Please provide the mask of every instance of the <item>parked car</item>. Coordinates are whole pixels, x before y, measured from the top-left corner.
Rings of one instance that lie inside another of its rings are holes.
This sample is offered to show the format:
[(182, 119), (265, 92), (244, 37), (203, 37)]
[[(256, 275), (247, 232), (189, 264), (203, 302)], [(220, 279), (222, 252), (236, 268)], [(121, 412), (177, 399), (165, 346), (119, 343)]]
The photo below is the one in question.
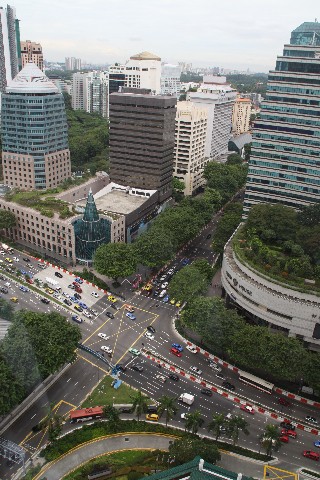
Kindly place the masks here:
[(80, 301), (79, 304), (80, 307), (85, 310), (88, 308), (86, 304), (85, 303)]
[(23, 257), (23, 261), (28, 262), (30, 262), (30, 259), (26, 257)]
[(153, 333), (157, 332), (156, 331), (155, 329), (152, 325), (148, 325), (150, 326), (147, 326), (147, 330)]
[(92, 293), (91, 291), (91, 295), (96, 298), (99, 298), (99, 296), (97, 292), (93, 291)]
[(55, 276), (59, 278), (63, 278), (63, 275), (59, 272), (55, 272)]
[(75, 282), (79, 283), (77, 284), (82, 284), (83, 282), (83, 281), (80, 277), (76, 277), (75, 280)]
[(41, 302), (45, 304), (49, 304), (50, 302), (50, 300), (46, 298), (41, 298)]
[(146, 414), (146, 420), (152, 421), (156, 421), (156, 423), (159, 419), (159, 416), (156, 414)]
[(284, 428), (288, 430), (294, 431), (296, 427), (291, 423), (287, 421), (284, 421), (280, 423), (280, 427)]
[[(64, 299), (64, 303), (68, 306), (71, 306), (72, 304), (72, 302), (68, 299), (66, 299), (68, 298)], [(76, 306), (78, 306), (77, 304)]]

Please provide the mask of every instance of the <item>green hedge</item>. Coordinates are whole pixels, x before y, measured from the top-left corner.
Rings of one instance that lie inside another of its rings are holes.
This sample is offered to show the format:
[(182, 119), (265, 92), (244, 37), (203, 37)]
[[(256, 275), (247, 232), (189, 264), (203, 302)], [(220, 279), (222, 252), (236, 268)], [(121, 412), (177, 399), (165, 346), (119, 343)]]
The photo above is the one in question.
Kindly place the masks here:
[(108, 285), (102, 280), (93, 273), (84, 268), (83, 272), (79, 271), (74, 271), (73, 274), (82, 278), (94, 284), (98, 287), (104, 290), (108, 291), (110, 290)]

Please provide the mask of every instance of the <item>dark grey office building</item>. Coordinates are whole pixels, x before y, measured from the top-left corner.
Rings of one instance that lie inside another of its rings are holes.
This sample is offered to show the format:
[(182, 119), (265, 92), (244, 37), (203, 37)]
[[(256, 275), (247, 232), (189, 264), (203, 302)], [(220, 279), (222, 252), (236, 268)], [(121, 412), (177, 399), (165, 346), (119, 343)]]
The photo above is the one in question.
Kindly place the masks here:
[(144, 189), (157, 190), (159, 194), (159, 201), (162, 202), (171, 196), (171, 187), (173, 172), (173, 155), (175, 135), (176, 98), (167, 96), (156, 96), (145, 94), (121, 93), (110, 94), (110, 173), (111, 181), (127, 186)]

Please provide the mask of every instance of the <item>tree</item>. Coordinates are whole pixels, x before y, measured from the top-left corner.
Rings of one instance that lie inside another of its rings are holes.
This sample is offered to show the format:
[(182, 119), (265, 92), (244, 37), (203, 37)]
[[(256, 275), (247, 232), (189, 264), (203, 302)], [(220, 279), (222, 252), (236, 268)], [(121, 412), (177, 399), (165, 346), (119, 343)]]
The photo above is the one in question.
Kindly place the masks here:
[(104, 406), (103, 411), (105, 419), (106, 418), (113, 429), (115, 432), (117, 428), (119, 423), (120, 415), (118, 410), (112, 405), (108, 404), (109, 405)]
[(229, 155), (228, 155), (226, 163), (226, 165), (240, 165), (243, 163), (243, 159), (242, 159), (241, 155), (237, 154), (238, 153), (234, 153)]
[(165, 416), (166, 426), (176, 413), (178, 409), (177, 405), (176, 404), (176, 397), (170, 397), (166, 395), (160, 396), (158, 408), (158, 413), (160, 417), (165, 413)]
[(184, 302), (191, 299), (196, 295), (203, 293), (207, 290), (208, 284), (207, 278), (196, 268), (191, 265), (188, 265), (175, 274), (170, 283), (168, 289), (169, 295), (172, 297), (177, 298)]
[(63, 420), (62, 416), (58, 414), (55, 410), (54, 405), (53, 403), (50, 403), (46, 417), (40, 422), (40, 426), (41, 430), (49, 429), (48, 430), (48, 436), (49, 442), (54, 443), (55, 441), (61, 433), (62, 429), (62, 424)]
[(223, 427), (225, 427), (226, 423), (227, 423), (224, 415), (222, 414), (215, 414), (217, 415), (213, 415), (212, 419), (208, 425), (208, 432), (212, 431), (215, 437), (216, 442), (221, 435), (222, 426)]
[(14, 373), (15, 372), (14, 368), (10, 368), (4, 357), (0, 353), (0, 393), (1, 391), (0, 400), (0, 415), (4, 415), (14, 408), (18, 404), (20, 403), (25, 395), (25, 390), (23, 386), (16, 377)]
[(251, 153), (251, 148), (252, 144), (250, 143), (244, 145), (245, 159), (246, 162), (249, 162)]
[(228, 421), (227, 428), (227, 432), (228, 436), (232, 439), (234, 446), (237, 442), (239, 437), (240, 432), (242, 432), (246, 435), (249, 435), (248, 427), (248, 423), (243, 417), (239, 416), (234, 416)]
[(108, 243), (100, 246), (97, 250), (94, 257), (94, 268), (100, 273), (117, 281), (118, 277), (127, 277), (134, 273), (136, 269), (137, 261), (134, 249), (131, 244), (119, 243)]
[(183, 194), (183, 193), (185, 189), (185, 184), (180, 180), (176, 177), (173, 177), (172, 183), (173, 195), (174, 199), (178, 202), (182, 200), (184, 195)]
[(216, 229), (213, 236), (213, 244), (212, 244), (214, 251), (218, 253), (222, 253), (225, 245), (236, 229), (241, 221), (241, 215), (242, 211), (239, 211), (238, 207), (235, 207), (234, 210), (230, 210), (225, 212), (225, 213), (219, 221)]
[(267, 424), (265, 428), (265, 430), (264, 434), (261, 439), (261, 443), (265, 449), (268, 456), (271, 456), (273, 450), (278, 451), (281, 445), (280, 438), (280, 433), (277, 425), (271, 424)]
[(142, 393), (141, 391), (137, 391), (132, 395), (130, 395), (130, 396), (132, 400), (133, 408), (136, 412), (138, 422), (142, 413), (146, 413), (148, 404), (147, 402), (149, 398), (143, 394)]
[(204, 420), (201, 416), (201, 412), (198, 410), (195, 411), (186, 415), (185, 426), (185, 430), (192, 433), (192, 434), (196, 434), (197, 433), (199, 428), (201, 428), (204, 422)]
[(14, 315), (14, 308), (11, 302), (9, 302), (2, 298), (0, 298), (0, 316), (2, 319), (11, 320), (13, 319)]
[(265, 232), (274, 231), (274, 238), (278, 241), (282, 241), (293, 240), (295, 243), (296, 233), (298, 229), (297, 213), (293, 208), (278, 204), (279, 205), (260, 204), (258, 205), (254, 205), (250, 210), (245, 228), (247, 232), (254, 230), (256, 235), (260, 238), (263, 239)]
[(172, 258), (174, 253), (174, 250), (171, 239), (167, 236), (165, 232), (152, 230), (145, 234), (141, 235), (139, 239), (133, 244), (135, 249), (138, 262), (146, 266), (151, 267), (158, 267), (162, 266)]
[(175, 459), (175, 464), (178, 465), (191, 461), (194, 457), (199, 455), (203, 459), (208, 462), (214, 464), (220, 459), (220, 454), (218, 450), (217, 446), (212, 443), (208, 443), (204, 441), (194, 437), (190, 436), (186, 436), (173, 442), (169, 447), (169, 455)]
[(0, 229), (9, 228), (11, 228), (15, 226), (16, 224), (16, 218), (14, 214), (10, 211), (1, 209), (0, 212)]
[(192, 263), (192, 267), (196, 268), (207, 280), (208, 284), (210, 284), (214, 276), (214, 271), (212, 267), (208, 261), (204, 258), (199, 258), (201, 259), (197, 259)]

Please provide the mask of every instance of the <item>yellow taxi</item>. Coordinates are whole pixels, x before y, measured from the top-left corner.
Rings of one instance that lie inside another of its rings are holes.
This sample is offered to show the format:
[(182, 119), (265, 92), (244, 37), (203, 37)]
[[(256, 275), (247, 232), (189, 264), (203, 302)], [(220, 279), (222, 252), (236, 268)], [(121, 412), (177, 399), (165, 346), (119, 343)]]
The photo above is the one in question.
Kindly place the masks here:
[(9, 263), (12, 263), (12, 260), (8, 257), (4, 259)]
[(173, 297), (170, 301), (170, 304), (175, 305), (176, 301)]
[(133, 306), (129, 305), (126, 304), (124, 307), (126, 311), (129, 311), (127, 312), (133, 313), (134, 311), (134, 310)]
[(153, 421), (157, 422), (159, 419), (159, 415), (155, 414), (146, 414), (146, 420)]
[(107, 298), (110, 302), (115, 303), (117, 302), (117, 300), (113, 295), (109, 295)]
[(55, 291), (49, 288), (47, 288), (45, 289), (46, 293), (51, 294), (55, 293), (53, 292)]
[(11, 297), (10, 299), (13, 303), (17, 303), (18, 302), (18, 298), (16, 297)]
[(177, 307), (181, 307), (181, 301), (178, 301), (175, 306)]
[(143, 288), (143, 290), (148, 291), (152, 290), (152, 285), (150, 284), (146, 284)]

